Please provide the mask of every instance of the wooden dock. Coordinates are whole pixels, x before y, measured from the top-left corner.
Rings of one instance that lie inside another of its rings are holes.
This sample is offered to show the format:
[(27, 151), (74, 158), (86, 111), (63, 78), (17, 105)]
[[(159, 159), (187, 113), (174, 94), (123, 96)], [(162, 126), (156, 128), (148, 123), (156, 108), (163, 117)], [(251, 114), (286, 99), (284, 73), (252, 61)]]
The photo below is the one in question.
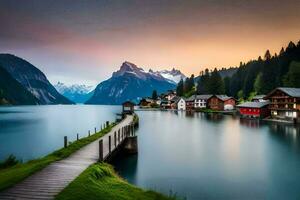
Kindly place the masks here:
[(127, 137), (133, 132), (133, 115), (127, 115), (125, 119), (115, 126), (113, 127), (111, 131), (99, 139), (87, 145), (67, 158), (53, 163), (49, 165), (40, 171), (27, 178), (23, 181), (8, 189), (0, 193), (0, 200), (10, 200), (29, 199), (33, 200), (38, 199), (52, 199), (80, 174), (93, 163), (100, 161), (104, 161), (125, 139)]

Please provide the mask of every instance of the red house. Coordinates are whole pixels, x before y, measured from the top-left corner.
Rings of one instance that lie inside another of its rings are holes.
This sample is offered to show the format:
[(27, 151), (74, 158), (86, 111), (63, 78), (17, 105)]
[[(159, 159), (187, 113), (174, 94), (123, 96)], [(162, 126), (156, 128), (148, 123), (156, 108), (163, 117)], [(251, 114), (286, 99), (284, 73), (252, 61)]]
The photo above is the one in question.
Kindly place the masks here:
[(267, 101), (268, 102), (248, 102), (238, 105), (239, 111), (242, 117), (255, 118), (264, 118), (270, 115), (270, 110), (268, 109), (268, 105), (271, 104)]
[(207, 104), (208, 108), (209, 108), (213, 110), (221, 111), (226, 110), (232, 110), (234, 109), (236, 104), (236, 100), (232, 97), (228, 97), (227, 95), (212, 95), (211, 97), (207, 99)]

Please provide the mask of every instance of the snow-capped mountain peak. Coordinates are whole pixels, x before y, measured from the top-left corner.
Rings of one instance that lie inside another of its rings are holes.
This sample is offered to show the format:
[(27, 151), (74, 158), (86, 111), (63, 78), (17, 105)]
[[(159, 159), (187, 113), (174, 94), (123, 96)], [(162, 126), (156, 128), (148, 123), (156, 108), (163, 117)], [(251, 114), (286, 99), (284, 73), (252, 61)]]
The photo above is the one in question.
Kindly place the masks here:
[(72, 93), (85, 94), (91, 92), (94, 88), (95, 87), (87, 85), (81, 84), (81, 85), (79, 84), (67, 85), (61, 82), (58, 82), (58, 83), (54, 85), (57, 90), (62, 94), (68, 92)]
[(153, 73), (161, 76), (164, 77), (164, 78), (169, 80), (169, 81), (177, 84), (181, 79), (186, 79), (186, 77), (181, 71), (174, 68), (171, 70), (163, 70), (154, 72), (154, 71), (150, 69), (149, 72), (149, 73)]

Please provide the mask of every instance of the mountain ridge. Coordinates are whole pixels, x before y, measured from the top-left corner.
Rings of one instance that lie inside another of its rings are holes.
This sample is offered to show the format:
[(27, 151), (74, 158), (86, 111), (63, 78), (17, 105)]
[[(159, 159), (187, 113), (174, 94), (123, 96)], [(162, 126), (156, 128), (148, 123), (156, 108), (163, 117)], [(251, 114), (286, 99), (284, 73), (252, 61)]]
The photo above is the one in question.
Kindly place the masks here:
[(77, 84), (67, 85), (61, 82), (57, 82), (54, 86), (58, 92), (72, 101), (76, 103), (83, 103), (85, 102), (92, 96), (94, 92), (94, 88), (93, 86), (89, 86), (82, 84)]
[(57, 92), (53, 85), (49, 82), (45, 74), (40, 70), (27, 61), (21, 58), (11, 54), (0, 54), (0, 64), (10, 75), (39, 100), (40, 104), (73, 104), (73, 102), (68, 99)]
[(158, 94), (164, 92), (170, 89), (174, 89), (176, 86), (176, 84), (172, 83), (159, 74), (150, 73), (145, 71), (141, 68), (132, 63), (125, 61), (121, 66), (119, 70), (115, 72), (113, 72), (111, 78), (108, 79), (98, 84), (95, 90), (94, 94), (85, 104), (111, 104), (118, 105), (122, 103), (127, 100), (133, 101), (137, 103), (139, 99), (145, 96), (150, 96), (153, 90), (157, 90)]

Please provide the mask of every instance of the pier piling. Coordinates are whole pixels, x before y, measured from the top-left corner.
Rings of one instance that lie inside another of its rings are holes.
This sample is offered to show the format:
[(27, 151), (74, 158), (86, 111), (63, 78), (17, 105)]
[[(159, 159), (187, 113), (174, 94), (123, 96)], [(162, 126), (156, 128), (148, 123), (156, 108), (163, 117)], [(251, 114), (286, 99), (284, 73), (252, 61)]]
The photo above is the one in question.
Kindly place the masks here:
[(103, 160), (103, 140), (101, 140), (103, 139), (99, 140), (99, 161), (102, 162)]
[(64, 136), (64, 148), (67, 148), (68, 143), (67, 145), (68, 142), (67, 141), (67, 136)]

